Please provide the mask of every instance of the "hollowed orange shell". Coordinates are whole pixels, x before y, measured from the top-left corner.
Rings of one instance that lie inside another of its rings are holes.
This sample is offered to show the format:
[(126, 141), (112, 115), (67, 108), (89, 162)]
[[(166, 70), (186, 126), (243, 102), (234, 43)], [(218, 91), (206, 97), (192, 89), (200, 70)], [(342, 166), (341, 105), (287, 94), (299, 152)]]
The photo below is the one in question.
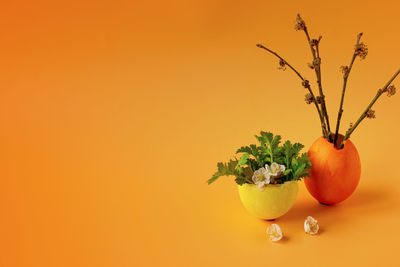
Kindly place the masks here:
[(335, 148), (333, 144), (329, 142), (324, 138), (320, 137), (313, 143), (308, 152), (309, 158), (312, 164), (310, 176), (304, 179), (305, 184), (310, 194), (322, 204), (332, 205), (343, 201), (349, 197), (355, 190), (359, 182), (361, 171), (361, 165), (359, 155), (357, 150), (353, 143), (349, 140), (344, 141), (344, 147), (341, 149)]

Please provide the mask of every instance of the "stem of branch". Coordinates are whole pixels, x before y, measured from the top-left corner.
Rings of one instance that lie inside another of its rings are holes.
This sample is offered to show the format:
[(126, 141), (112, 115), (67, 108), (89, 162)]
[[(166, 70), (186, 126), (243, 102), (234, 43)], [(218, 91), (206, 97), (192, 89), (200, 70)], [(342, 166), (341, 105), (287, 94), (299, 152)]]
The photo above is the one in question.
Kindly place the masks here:
[(367, 113), (378, 99), (386, 90), (387, 88), (400, 73), (400, 69), (399, 69), (386, 84), (382, 89), (379, 89), (375, 97), (373, 98), (371, 102), (364, 111), (354, 125), (347, 131), (345, 136), (344, 139), (345, 140), (349, 139), (350, 136), (357, 127), (365, 117), (366, 117)]
[(319, 94), (321, 101), (321, 108), (323, 120), (326, 121), (325, 129), (328, 133), (326, 137), (330, 140), (330, 127), (329, 118), (326, 107), (325, 98), (322, 88), (321, 74), (321, 70), (320, 66), (321, 62), (321, 58), (319, 56), (319, 41), (320, 41), (322, 37), (320, 36), (316, 45), (316, 49), (314, 49), (306, 26), (304, 26), (304, 31), (306, 35), (308, 43), (310, 47), (312, 53), (313, 59), (313, 63), (316, 63), (314, 67), (317, 79), (317, 82), (319, 90)]
[(269, 52), (277, 57), (284, 62), (285, 62), (285, 66), (286, 65), (295, 72), (298, 77), (303, 81), (305, 80), (301, 74), (293, 67), (284, 59), (279, 55), (275, 52), (264, 46), (260, 44), (257, 44), (256, 46), (265, 50)]
[(283, 58), (280, 55), (266, 47), (260, 44), (257, 44), (256, 46), (265, 50), (274, 55), (285, 63), (290, 69), (294, 71), (297, 76), (301, 79), (303, 84), (307, 85), (303, 87), (306, 87), (312, 96), (314, 100), (315, 101), (313, 101), (316, 107), (318, 114), (320, 118), (322, 130), (322, 133), (325, 138), (330, 134), (328, 132), (327, 134), (324, 118), (320, 109), (316, 101), (315, 95), (314, 94), (308, 81), (305, 79), (303, 77), (298, 71)]
[(319, 87), (319, 92), (322, 99), (321, 105), (326, 121), (328, 133), (329, 133), (328, 137), (330, 140), (331, 136), (330, 134), (331, 132), (329, 118), (326, 106), (325, 95), (323, 94), (322, 85), (321, 66), (321, 60), (319, 52), (319, 44), (322, 37), (323, 36), (320, 36), (317, 43), (316, 48), (317, 59), (319, 63), (318, 66), (318, 73), (317, 80)]
[[(342, 92), (340, 104), (339, 108), (338, 113), (336, 128), (334, 139), (334, 144), (337, 148), (338, 147), (337, 140), (338, 140), (340, 124), (343, 112), (343, 110), (344, 98), (347, 84), (348, 78), (354, 62), (357, 56), (356, 51), (354, 51), (350, 64), (347, 71), (344, 74), (343, 79), (344, 79)], [(358, 33), (356, 45), (358, 45), (363, 33), (360, 33), (359, 35)]]

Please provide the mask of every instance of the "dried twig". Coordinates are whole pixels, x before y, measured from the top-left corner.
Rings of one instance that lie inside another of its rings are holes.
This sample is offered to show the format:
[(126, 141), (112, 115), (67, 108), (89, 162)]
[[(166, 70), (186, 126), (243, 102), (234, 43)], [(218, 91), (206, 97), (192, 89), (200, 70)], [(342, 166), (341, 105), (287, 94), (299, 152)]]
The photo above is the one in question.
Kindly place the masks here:
[[(388, 92), (388, 96), (392, 95), (395, 93), (393, 92), (389, 92), (388, 90), (389, 86), (393, 81), (400, 73), (400, 69), (399, 69), (386, 84), (382, 89), (379, 89), (376, 95), (372, 100), (371, 102), (367, 107), (353, 126), (347, 131), (345, 136), (344, 139), (345, 140), (349, 139), (350, 136), (364, 118), (368, 115), (371, 108), (378, 99), (383, 93)], [(341, 146), (342, 145), (338, 146), (341, 147)]]
[(301, 79), (303, 87), (307, 89), (310, 92), (305, 95), (305, 102), (308, 104), (314, 103), (320, 119), (323, 137), (333, 144), (338, 148), (343, 148), (343, 140), (347, 140), (356, 128), (365, 117), (371, 118), (375, 118), (375, 111), (371, 109), (371, 108), (377, 100), (383, 93), (387, 93), (389, 97), (395, 94), (396, 90), (395, 86), (389, 84), (399, 75), (400, 71), (399, 69), (382, 89), (379, 89), (376, 95), (357, 121), (353, 124), (351, 124), (345, 135), (346, 136), (339, 135), (340, 124), (343, 112), (344, 99), (349, 75), (357, 56), (364, 60), (368, 53), (368, 49), (366, 45), (360, 41), (362, 34), (361, 32), (357, 37), (357, 41), (354, 50), (353, 56), (350, 62), (349, 66), (341, 66), (341, 70), (343, 73), (343, 79), (344, 79), (342, 92), (334, 136), (331, 132), (329, 118), (326, 106), (325, 97), (322, 86), (321, 69), (321, 61), (319, 47), (321, 36), (317, 39), (311, 39), (307, 29), (306, 24), (298, 13), (294, 29), (304, 31), (313, 57), (313, 62), (308, 64), (309, 67), (315, 71), (316, 75), (319, 92), (319, 96), (315, 96), (311, 88), (309, 80), (305, 79), (297, 70), (284, 59), (275, 52), (260, 44), (257, 44), (257, 47), (261, 48), (276, 56), (279, 60), (279, 69), (285, 70), (287, 66)]
[(316, 74), (319, 91), (320, 100), (322, 115), (325, 122), (326, 120), (326, 130), (328, 133), (326, 137), (330, 140), (330, 124), (326, 106), (325, 97), (322, 87), (321, 68), (321, 59), (319, 53), (319, 44), (322, 37), (321, 35), (318, 39), (311, 39), (309, 35), (307, 27), (304, 21), (298, 13), (295, 28), (297, 30), (302, 30), (306, 33), (307, 40), (311, 50), (313, 58), (313, 62), (312, 64)]
[(356, 43), (353, 55), (350, 63), (349, 66), (342, 66), (341, 68), (344, 75), (343, 74), (343, 79), (344, 79), (342, 92), (340, 104), (339, 108), (338, 113), (336, 128), (334, 139), (334, 145), (337, 146), (337, 142), (339, 133), (340, 124), (343, 112), (344, 97), (345, 95), (346, 87), (349, 75), (352, 68), (354, 62), (358, 54), (357, 46), (358, 47), (359, 47), (361, 36), (362, 38), (363, 33), (359, 33), (361, 34), (358, 34)]
[[(309, 81), (304, 78), (296, 69), (278, 54), (275, 52), (264, 46), (260, 44), (257, 44), (257, 47), (261, 48), (265, 50), (274, 55), (280, 59), (280, 66), (282, 62), (283, 64), (287, 66), (293, 71), (294, 71), (297, 76), (302, 80), (302, 86), (308, 89), (309, 93), (312, 97), (312, 99), (316, 99), (314, 94), (311, 88)], [(326, 127), (323, 115), (318, 105), (317, 101), (313, 101), (315, 105), (320, 118), (322, 130), (323, 137), (327, 137), (329, 134), (326, 129)]]

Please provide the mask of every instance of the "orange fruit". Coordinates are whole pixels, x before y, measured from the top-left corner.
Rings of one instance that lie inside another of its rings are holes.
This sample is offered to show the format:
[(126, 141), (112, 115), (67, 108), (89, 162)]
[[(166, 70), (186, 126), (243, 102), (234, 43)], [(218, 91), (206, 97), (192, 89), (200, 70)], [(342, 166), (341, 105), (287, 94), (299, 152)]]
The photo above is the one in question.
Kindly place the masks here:
[(311, 176), (304, 179), (305, 184), (310, 194), (322, 204), (333, 205), (343, 201), (349, 197), (355, 190), (359, 182), (361, 171), (361, 165), (359, 155), (357, 150), (353, 143), (349, 140), (344, 141), (344, 147), (341, 149), (336, 148), (332, 143), (328, 142), (325, 138), (320, 137), (313, 143), (308, 152), (309, 159), (312, 164), (310, 175)]

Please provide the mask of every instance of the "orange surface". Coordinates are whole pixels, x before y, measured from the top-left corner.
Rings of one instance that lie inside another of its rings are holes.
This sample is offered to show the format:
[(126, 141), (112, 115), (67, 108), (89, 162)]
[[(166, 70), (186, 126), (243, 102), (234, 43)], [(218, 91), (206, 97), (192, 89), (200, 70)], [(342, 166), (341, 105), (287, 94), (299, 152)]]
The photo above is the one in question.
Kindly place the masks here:
[(321, 136), (309, 147), (307, 154), (312, 165), (310, 173), (310, 177), (303, 179), (305, 185), (308, 191), (318, 202), (329, 205), (339, 204), (350, 197), (354, 192), (358, 186), (361, 174), (361, 164), (359, 154), (356, 148), (350, 139), (343, 142), (344, 147), (342, 149), (338, 149), (326, 139)]
[[(340, 266), (394, 266), (399, 264), (397, 253), (400, 235), (400, 180), (398, 168), (400, 96), (382, 97), (375, 106), (377, 119), (363, 122), (352, 138), (361, 156), (362, 170), (360, 184), (354, 195), (338, 206), (329, 207), (318, 205), (301, 184), (297, 202), (289, 213), (277, 221), (287, 238), (282, 243), (272, 244), (264, 234), (269, 222), (259, 220), (246, 213), (240, 202), (233, 179), (225, 178), (209, 187), (205, 182), (215, 170), (216, 162), (228, 159), (239, 146), (253, 142), (258, 130), (269, 130), (309, 146), (320, 134), (319, 120), (313, 107), (303, 103), (304, 91), (293, 73), (277, 71), (277, 60), (254, 46), (259, 42), (277, 50), (310, 79), (315, 76), (306, 66), (310, 56), (304, 35), (292, 29), (296, 13), (300, 12), (308, 24), (313, 37), (322, 33), (323, 79), (331, 121), (336, 117), (342, 82), (339, 66), (349, 63), (358, 31), (365, 31), (363, 39), (371, 50), (365, 61), (357, 61), (350, 78), (345, 102), (342, 129), (346, 129), (350, 121), (354, 122), (376, 92), (400, 66), (398, 25), (400, 2), (391, 0), (373, 1), (244, 1), (240, 2), (224, 1), (44, 1), (3, 1), (0, 11), (0, 123), (0, 266), (272, 266)], [(306, 236), (303, 231), (303, 222), (309, 214), (319, 220), (322, 233), (317, 236)]]

